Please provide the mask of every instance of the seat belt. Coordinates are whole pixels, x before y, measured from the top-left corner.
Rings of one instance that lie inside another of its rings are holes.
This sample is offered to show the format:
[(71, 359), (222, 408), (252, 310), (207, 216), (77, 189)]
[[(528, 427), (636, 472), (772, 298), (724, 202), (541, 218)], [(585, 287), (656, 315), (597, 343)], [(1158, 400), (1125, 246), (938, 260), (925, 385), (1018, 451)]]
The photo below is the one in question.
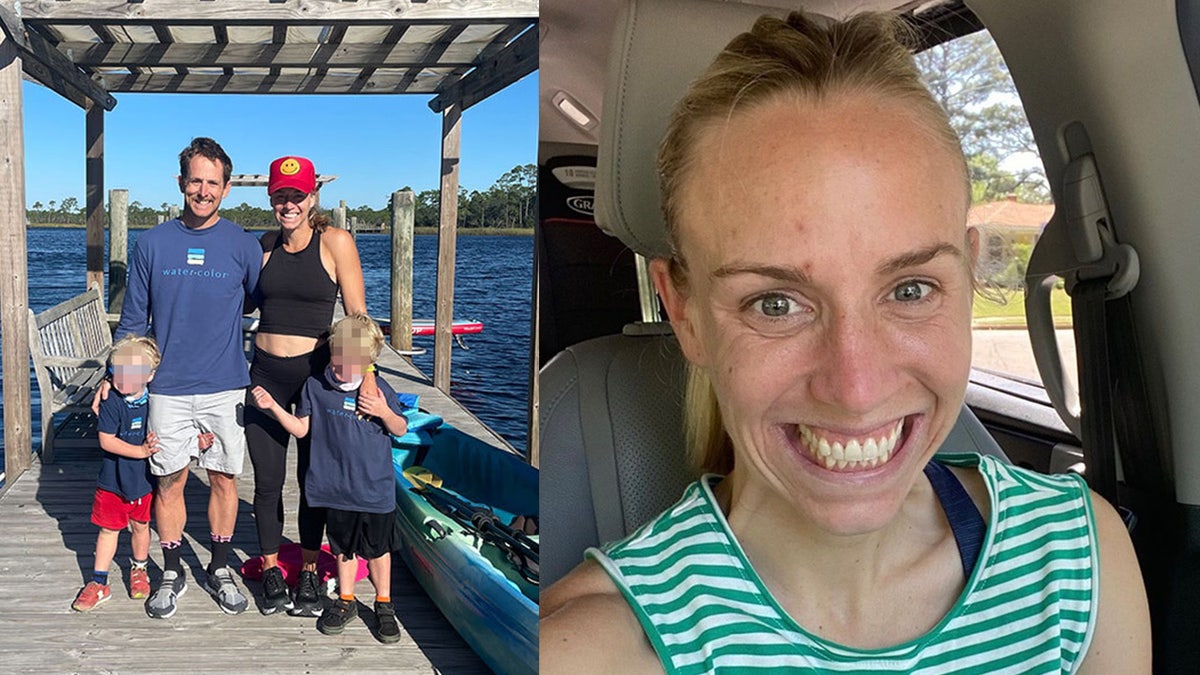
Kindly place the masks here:
[(1071, 292), (1074, 329), (1079, 366), (1081, 439), (1088, 483), (1098, 493), (1115, 506), (1119, 506), (1117, 489), (1116, 460), (1117, 439), (1114, 432), (1111, 395), (1106, 304), (1108, 289), (1108, 277), (1077, 282)]

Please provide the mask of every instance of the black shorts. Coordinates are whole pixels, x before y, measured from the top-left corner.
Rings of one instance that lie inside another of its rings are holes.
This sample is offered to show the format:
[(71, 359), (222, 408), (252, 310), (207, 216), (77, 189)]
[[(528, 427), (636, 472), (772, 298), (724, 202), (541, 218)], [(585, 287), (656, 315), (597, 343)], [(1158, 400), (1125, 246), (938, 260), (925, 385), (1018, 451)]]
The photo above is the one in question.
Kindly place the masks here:
[(336, 555), (357, 556), (368, 560), (378, 558), (400, 547), (401, 538), (396, 511), (385, 514), (366, 513), (328, 508), (326, 512), (326, 535), (330, 544), (331, 551)]

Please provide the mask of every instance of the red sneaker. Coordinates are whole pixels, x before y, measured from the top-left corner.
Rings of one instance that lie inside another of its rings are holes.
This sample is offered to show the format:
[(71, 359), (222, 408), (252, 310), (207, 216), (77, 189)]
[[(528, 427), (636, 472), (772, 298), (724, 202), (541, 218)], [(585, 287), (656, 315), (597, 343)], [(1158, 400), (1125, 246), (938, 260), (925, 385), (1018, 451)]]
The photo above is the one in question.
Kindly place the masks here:
[(148, 597), (150, 593), (150, 584), (148, 572), (145, 568), (133, 568), (130, 573), (130, 597), (134, 599), (139, 599)]
[(112, 594), (109, 586), (100, 584), (92, 580), (80, 591), (72, 605), (72, 609), (82, 612), (91, 610), (110, 599)]

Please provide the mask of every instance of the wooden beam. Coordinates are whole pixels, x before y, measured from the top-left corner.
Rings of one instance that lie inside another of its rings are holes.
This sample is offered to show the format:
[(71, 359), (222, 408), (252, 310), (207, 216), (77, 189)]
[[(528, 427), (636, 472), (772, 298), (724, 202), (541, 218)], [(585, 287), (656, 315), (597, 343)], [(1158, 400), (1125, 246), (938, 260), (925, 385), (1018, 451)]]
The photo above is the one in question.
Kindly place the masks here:
[(407, 85), (405, 75), (391, 71), (380, 71), (365, 80), (350, 76), (319, 75), (315, 74), (274, 76), (265, 73), (209, 74), (155, 74), (147, 73), (122, 75), (117, 73), (106, 74), (106, 82), (110, 91), (117, 92), (244, 94), (370, 94), (435, 93), (437, 82), (421, 80)]
[(442, 139), (436, 297), (434, 371), (434, 386), (445, 393), (450, 393), (454, 280), (455, 266), (461, 136), (461, 110), (452, 104), (442, 112)]
[(447, 86), (439, 88), (439, 94), (428, 104), (433, 111), (440, 112), (450, 105), (458, 105), (463, 111), (538, 69), (538, 31), (535, 24), (503, 49), (458, 80)]
[(85, 201), (86, 229), (86, 281), (84, 291), (95, 284), (103, 289), (104, 224), (104, 108), (90, 103), (86, 108), (85, 158), (85, 178), (86, 182)]
[(133, 3), (110, 0), (23, 0), (21, 13), (25, 19), (48, 21), (63, 24), (105, 23), (134, 24), (157, 21), (178, 25), (222, 23), (232, 25), (284, 23), (306, 25), (336, 22), (376, 24), (383, 22), (441, 22), (464, 18), (477, 23), (538, 17), (539, 0), (457, 0), (453, 2), (414, 2), (410, 0), (374, 0), (355, 2), (336, 0), (285, 0), (281, 2), (197, 2), (193, 0)]
[[(3, 335), (2, 348), (4, 454), (6, 482), (10, 486), (31, 465), (32, 443), (31, 431), (32, 417), (29, 365), (30, 359), (28, 336), (28, 293), (23, 128), (22, 65), (18, 44), (0, 32), (0, 271), (0, 331)], [(0, 0), (0, 7), (10, 10), (8, 0)]]
[(391, 199), (391, 269), (390, 338), (392, 346), (403, 352), (411, 352), (413, 347), (412, 333), (414, 236), (415, 204), (414, 194), (410, 189), (393, 192)]
[(423, 63), (429, 66), (411, 67), (405, 75), (405, 88), (415, 80), (425, 67), (442, 66), (438, 62), (441, 57), (453, 43), (465, 30), (467, 26), (462, 25), (448, 27), (435, 42), (430, 43), (422, 59)]
[(283, 44), (229, 44), (227, 39), (213, 44), (179, 43), (166, 44), (140, 43), (61, 42), (56, 47), (63, 54), (71, 53), (75, 64), (91, 67), (147, 67), (151, 66), (203, 68), (210, 67), (272, 67), (312, 68), (409, 67), (431, 65), (448, 67), (471, 66), (472, 62), (429, 63), (424, 59), (426, 44)]
[(109, 272), (108, 313), (120, 314), (122, 308), (127, 282), (128, 240), (127, 236), (128, 226), (128, 218), (129, 194), (127, 189), (114, 189), (109, 191), (110, 216), (109, 239)]
[(41, 35), (35, 31), (27, 31), (8, 3), (0, 3), (0, 23), (4, 33), (21, 53), (24, 64), (38, 64), (32, 67), (25, 65), (25, 72), (61, 95), (81, 105), (79, 101), (81, 97), (89, 99), (110, 111), (116, 104), (116, 100), (99, 85), (61, 54)]

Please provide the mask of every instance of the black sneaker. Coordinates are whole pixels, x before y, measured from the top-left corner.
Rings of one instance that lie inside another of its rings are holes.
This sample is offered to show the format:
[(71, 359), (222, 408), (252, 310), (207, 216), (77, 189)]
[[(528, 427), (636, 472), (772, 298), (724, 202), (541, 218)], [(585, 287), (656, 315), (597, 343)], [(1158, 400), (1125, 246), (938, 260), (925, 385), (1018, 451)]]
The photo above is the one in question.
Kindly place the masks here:
[(294, 592), (293, 601), (288, 611), (289, 615), (319, 617), (322, 613), (322, 605), (319, 590), (319, 581), (316, 573), (308, 570), (301, 570), (299, 580)]
[(357, 616), (357, 600), (346, 601), (339, 598), (327, 609), (321, 615), (317, 622), (317, 629), (322, 633), (328, 635), (337, 635), (342, 633), (346, 625)]
[(378, 622), (378, 639), (384, 643), (394, 643), (399, 641), (402, 635), (401, 630), (396, 618), (395, 610), (391, 602), (380, 602), (376, 601), (374, 608)]
[(263, 597), (262, 614), (267, 615), (272, 614), (280, 610), (287, 610), (292, 608), (293, 604), (289, 594), (289, 590), (284, 579), (282, 572), (278, 567), (273, 567), (266, 570), (263, 574), (262, 584), (263, 590)]

